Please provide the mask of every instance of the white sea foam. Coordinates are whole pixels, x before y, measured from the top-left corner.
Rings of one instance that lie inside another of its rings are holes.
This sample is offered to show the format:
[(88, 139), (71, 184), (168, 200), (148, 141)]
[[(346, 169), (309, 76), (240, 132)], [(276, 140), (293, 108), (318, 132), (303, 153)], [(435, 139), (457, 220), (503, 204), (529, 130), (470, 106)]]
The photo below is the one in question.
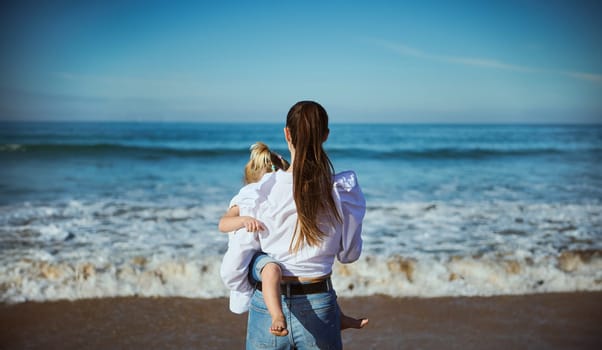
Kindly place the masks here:
[[(380, 294), (398, 297), (407, 296), (426, 297), (449, 296), (485, 296), (505, 294), (521, 294), (570, 291), (602, 291), (602, 254), (598, 251), (581, 252), (567, 252), (558, 256), (548, 256), (537, 261), (510, 256), (454, 257), (444, 260), (424, 258), (420, 260), (398, 256), (387, 257), (366, 255), (357, 262), (349, 265), (336, 264), (333, 275), (335, 289), (340, 296), (360, 296)], [(132, 259), (116, 262), (99, 259), (95, 261), (63, 262), (52, 262), (42, 257), (35, 259), (23, 259), (9, 266), (3, 266), (0, 283), (3, 302), (14, 302), (125, 296), (179, 296), (195, 298), (210, 298), (227, 296), (227, 292), (219, 277), (219, 267), (221, 256), (208, 257), (201, 260), (185, 260), (154, 256), (150, 257), (137, 256)]]
[(118, 263), (99, 260), (95, 261), (65, 262), (51, 262), (45, 259), (23, 259), (9, 267), (2, 267), (2, 275), (0, 284), (2, 291), (2, 302), (19, 302), (29, 300), (41, 301), (45, 300), (90, 298), (122, 296), (177, 296), (207, 298), (225, 296), (225, 288), (219, 278), (217, 260), (195, 261), (161, 259), (138, 256), (132, 259)]
[(549, 256), (536, 260), (509, 255), (505, 256), (494, 255), (477, 257), (467, 256), (456, 256), (445, 259), (434, 259), (430, 258), (416, 259), (397, 256), (390, 257), (374, 256), (363, 257), (360, 261), (350, 265), (336, 265), (334, 274), (335, 286), (339, 295), (348, 296), (381, 294), (395, 296), (437, 297), (442, 296), (484, 296), (508, 294), (524, 294), (550, 292), (602, 290), (602, 254), (598, 251), (568, 252), (555, 256)]
[[(364, 255), (358, 262), (350, 265), (335, 265), (334, 284), (341, 296), (380, 294), (395, 296), (489, 295), (602, 289), (602, 206), (596, 203), (568, 204), (498, 202), (480, 203), (452, 202), (405, 202), (369, 205), (364, 226)], [(216, 223), (224, 208), (218, 205), (161, 204), (130, 201), (88, 201), (67, 201), (54, 206), (30, 204), (0, 207), (0, 301), (9, 302), (137, 295), (150, 296), (179, 296), (205, 298), (226, 296), (227, 292), (219, 279), (219, 264), (227, 244), (227, 237), (217, 232)]]
[(23, 151), (25, 147), (19, 144), (1, 144), (0, 147), (0, 152), (10, 152)]
[(557, 204), (527, 203), (503, 201), (493, 201), (478, 203), (454, 202), (395, 202), (385, 205), (369, 207), (364, 222), (365, 247), (368, 251), (386, 255), (399, 255), (415, 257), (461, 255), (494, 252), (503, 253), (523, 250), (535, 256), (549, 256), (565, 250), (594, 249), (602, 248), (602, 205), (598, 203), (582, 204)]

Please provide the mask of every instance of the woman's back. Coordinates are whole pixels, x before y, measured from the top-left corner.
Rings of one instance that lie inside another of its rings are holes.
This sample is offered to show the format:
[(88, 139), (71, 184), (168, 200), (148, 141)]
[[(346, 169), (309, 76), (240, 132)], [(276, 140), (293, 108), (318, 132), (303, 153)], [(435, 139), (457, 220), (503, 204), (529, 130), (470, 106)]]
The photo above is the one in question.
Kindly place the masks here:
[(342, 262), (351, 262), (357, 259), (361, 251), (361, 224), (365, 208), (365, 201), (353, 172), (347, 172), (336, 175), (332, 182), (333, 186), (331, 193), (342, 221), (321, 220), (319, 226), (324, 235), (322, 243), (316, 246), (304, 245), (296, 252), (291, 252), (291, 243), (297, 222), (298, 216), (293, 195), (293, 176), (290, 172), (279, 171), (265, 175), (257, 186), (249, 187), (247, 192), (241, 191), (242, 196), (255, 199), (248, 201), (255, 204), (250, 208), (241, 207), (241, 215), (247, 215), (255, 217), (262, 221), (267, 230), (256, 235), (263, 252), (282, 263), (283, 276), (311, 277), (318, 277), (330, 274), (334, 260), (337, 255)]

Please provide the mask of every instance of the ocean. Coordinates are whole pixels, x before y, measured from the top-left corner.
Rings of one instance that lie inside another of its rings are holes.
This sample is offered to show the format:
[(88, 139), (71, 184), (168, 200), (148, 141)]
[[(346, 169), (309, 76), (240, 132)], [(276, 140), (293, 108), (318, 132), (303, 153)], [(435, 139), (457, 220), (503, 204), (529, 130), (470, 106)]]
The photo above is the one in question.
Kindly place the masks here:
[[(333, 124), (325, 147), (337, 171), (355, 170), (368, 203), (363, 232), (364, 246), (361, 259), (350, 265), (335, 265), (334, 284), (340, 296), (390, 295), (394, 297), (477, 296), (602, 290), (602, 125), (451, 125)], [(227, 245), (227, 236), (218, 232), (217, 222), (242, 184), (243, 168), (249, 156), (249, 146), (259, 140), (288, 158), (282, 124), (161, 123), (28, 123), (0, 123), (0, 302), (13, 302), (124, 296), (178, 296), (209, 299), (228, 295), (219, 278), (219, 266)]]

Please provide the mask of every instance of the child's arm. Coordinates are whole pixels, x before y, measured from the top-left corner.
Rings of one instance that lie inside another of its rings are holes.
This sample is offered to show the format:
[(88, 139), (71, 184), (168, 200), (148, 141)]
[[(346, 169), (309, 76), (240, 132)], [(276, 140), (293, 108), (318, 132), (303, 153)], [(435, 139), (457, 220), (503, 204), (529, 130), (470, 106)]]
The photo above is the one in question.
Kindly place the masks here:
[(228, 233), (245, 227), (248, 232), (256, 232), (265, 230), (265, 228), (261, 222), (252, 217), (248, 216), (240, 216), (240, 211), (238, 206), (234, 205), (223, 215), (219, 222), (218, 227), (219, 230), (224, 233)]

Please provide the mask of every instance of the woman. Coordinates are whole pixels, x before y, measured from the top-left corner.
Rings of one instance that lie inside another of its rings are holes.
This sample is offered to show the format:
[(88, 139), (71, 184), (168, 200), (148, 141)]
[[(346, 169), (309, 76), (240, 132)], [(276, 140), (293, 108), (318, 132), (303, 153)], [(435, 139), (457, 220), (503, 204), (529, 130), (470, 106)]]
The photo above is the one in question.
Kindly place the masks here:
[[(327, 113), (317, 102), (303, 101), (294, 105), (289, 111), (284, 133), (290, 153), (291, 165), (288, 170), (269, 173), (253, 186), (244, 187), (239, 194), (240, 199), (239, 214), (259, 219), (264, 229), (253, 234), (241, 233), (230, 235), (229, 246), (222, 264), (221, 274), (225, 284), (235, 293), (247, 295), (252, 293), (247, 330), (247, 349), (265, 348), (288, 349), (294, 346), (298, 349), (341, 349), (341, 341), (339, 313), (330, 277), (335, 256), (343, 263), (349, 263), (358, 259), (362, 249), (361, 225), (365, 211), (365, 201), (353, 171), (334, 175), (333, 166), (322, 146), (329, 134)], [(269, 332), (272, 321), (261, 292), (261, 284), (251, 285), (247, 279), (248, 267), (253, 256), (263, 250), (262, 261), (254, 265), (258, 272), (269, 262), (277, 262), (281, 269), (283, 278), (282, 291), (282, 306), (288, 330), (288, 337), (277, 337)]]

